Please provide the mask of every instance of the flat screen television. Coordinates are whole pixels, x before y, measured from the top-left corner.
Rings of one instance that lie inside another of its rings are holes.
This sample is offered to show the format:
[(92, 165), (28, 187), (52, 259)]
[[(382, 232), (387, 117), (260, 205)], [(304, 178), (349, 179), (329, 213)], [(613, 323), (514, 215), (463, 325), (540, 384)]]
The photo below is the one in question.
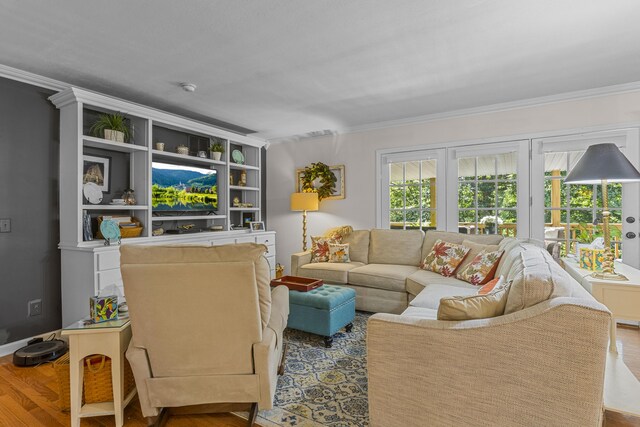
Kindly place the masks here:
[(216, 210), (218, 206), (217, 181), (217, 171), (215, 170), (182, 165), (152, 162), (152, 212), (157, 213), (178, 213), (199, 211), (200, 212), (211, 212)]

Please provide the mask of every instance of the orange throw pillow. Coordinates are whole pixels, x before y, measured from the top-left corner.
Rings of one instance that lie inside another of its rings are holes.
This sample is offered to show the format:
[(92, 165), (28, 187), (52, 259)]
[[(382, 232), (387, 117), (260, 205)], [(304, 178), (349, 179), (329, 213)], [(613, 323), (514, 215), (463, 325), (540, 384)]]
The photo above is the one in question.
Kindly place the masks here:
[(477, 294), (480, 295), (485, 295), (489, 293), (496, 287), (504, 281), (504, 277), (500, 275), (500, 277), (492, 279), (479, 289)]

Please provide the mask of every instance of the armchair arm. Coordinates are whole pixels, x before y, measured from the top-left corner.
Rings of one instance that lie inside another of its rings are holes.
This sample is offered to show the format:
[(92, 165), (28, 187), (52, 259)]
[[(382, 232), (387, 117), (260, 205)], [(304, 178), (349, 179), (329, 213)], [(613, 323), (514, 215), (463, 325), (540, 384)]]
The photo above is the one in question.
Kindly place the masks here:
[(298, 269), (302, 266), (311, 262), (311, 251), (307, 251), (303, 252), (296, 253), (291, 255), (291, 275), (296, 276), (298, 275)]
[(443, 425), (564, 425), (599, 426), (602, 418), (604, 373), (611, 316), (607, 308), (595, 301), (571, 298), (556, 298), (524, 310), (496, 318), (457, 322), (436, 321), (386, 314), (376, 314), (369, 319), (367, 338), (370, 418), (372, 427)]
[(142, 413), (144, 417), (156, 417), (159, 413), (159, 409), (151, 404), (146, 380), (152, 377), (147, 352), (144, 348), (134, 346), (134, 340), (132, 339), (129, 344), (126, 354), (127, 359), (131, 366), (135, 381), (140, 403)]

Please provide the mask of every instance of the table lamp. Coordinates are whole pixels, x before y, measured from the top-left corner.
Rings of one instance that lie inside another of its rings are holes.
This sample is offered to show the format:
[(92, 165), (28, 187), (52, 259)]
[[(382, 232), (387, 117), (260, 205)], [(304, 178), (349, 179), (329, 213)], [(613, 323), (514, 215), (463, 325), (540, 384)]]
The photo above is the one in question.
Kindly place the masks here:
[(628, 280), (625, 276), (615, 273), (614, 266), (614, 257), (611, 251), (611, 244), (609, 228), (609, 219), (607, 186), (608, 182), (626, 183), (640, 181), (640, 173), (622, 153), (614, 143), (604, 143), (590, 146), (582, 157), (565, 179), (565, 184), (602, 184), (602, 195), (604, 238), (604, 258), (601, 272), (594, 272), (593, 277), (610, 280)]
[(306, 228), (307, 224), (307, 211), (317, 211), (318, 209), (319, 202), (317, 193), (291, 193), (290, 206), (291, 211), (303, 211), (303, 251), (307, 250)]

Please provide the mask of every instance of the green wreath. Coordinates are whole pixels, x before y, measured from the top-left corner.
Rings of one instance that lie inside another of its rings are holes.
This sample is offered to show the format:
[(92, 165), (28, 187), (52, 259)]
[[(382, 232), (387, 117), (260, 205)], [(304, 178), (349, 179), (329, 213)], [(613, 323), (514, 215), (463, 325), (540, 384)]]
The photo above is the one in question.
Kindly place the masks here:
[[(336, 188), (335, 186), (337, 179), (335, 175), (326, 164), (319, 162), (313, 163), (305, 168), (301, 174), (302, 188), (302, 192), (314, 192), (318, 193), (318, 198), (320, 201), (325, 198), (329, 197), (335, 192)], [(318, 188), (314, 187), (314, 181), (319, 178), (320, 185)]]

